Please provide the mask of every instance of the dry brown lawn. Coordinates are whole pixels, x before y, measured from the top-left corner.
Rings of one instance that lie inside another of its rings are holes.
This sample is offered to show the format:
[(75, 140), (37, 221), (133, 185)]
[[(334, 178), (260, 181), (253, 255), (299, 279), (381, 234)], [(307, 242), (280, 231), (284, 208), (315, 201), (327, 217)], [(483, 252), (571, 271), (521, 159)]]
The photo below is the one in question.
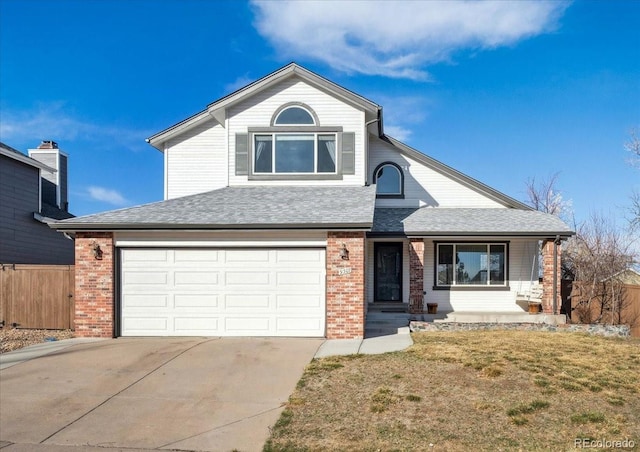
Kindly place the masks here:
[(576, 438), (611, 441), (631, 441), (640, 450), (640, 339), (612, 339), (579, 334), (506, 331), (469, 332), (434, 332), (413, 334), (415, 345), (406, 351), (381, 355), (356, 355), (315, 360), (309, 365), (265, 446), (264, 451), (334, 451), (485, 450), (575, 450)]

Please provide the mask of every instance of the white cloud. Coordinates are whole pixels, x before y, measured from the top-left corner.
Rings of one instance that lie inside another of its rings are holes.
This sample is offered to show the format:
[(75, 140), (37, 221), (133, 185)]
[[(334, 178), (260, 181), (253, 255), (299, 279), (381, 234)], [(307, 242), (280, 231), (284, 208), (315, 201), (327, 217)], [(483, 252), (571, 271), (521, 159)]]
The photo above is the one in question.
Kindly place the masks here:
[(102, 187), (96, 186), (88, 186), (87, 191), (89, 197), (95, 200), (105, 202), (111, 204), (115, 206), (123, 206), (129, 204), (129, 201), (121, 195), (118, 191)]
[(225, 94), (230, 93), (242, 88), (255, 81), (255, 79), (250, 78), (248, 74), (244, 74), (232, 82), (227, 84), (224, 86)]
[(26, 110), (17, 110), (3, 107), (2, 117), (0, 119), (0, 135), (5, 142), (32, 142), (34, 146), (38, 144), (38, 140), (54, 140), (62, 143), (81, 139), (93, 142), (97, 145), (103, 145), (107, 142), (110, 147), (116, 146), (137, 150), (147, 146), (143, 139), (152, 134), (147, 131), (107, 124), (97, 124), (77, 117), (63, 101), (44, 104), (39, 104), (35, 108)]
[(424, 69), (426, 65), (448, 60), (457, 51), (468, 49), (488, 49), (513, 44), (523, 39), (553, 30), (569, 3), (565, 1), (540, 1), (536, 0), (506, 1), (275, 1), (252, 0), (257, 30), (277, 48), (283, 58), (309, 58), (327, 63), (332, 67), (345, 72), (420, 80), (429, 80), (429, 75)]
[(429, 110), (433, 104), (431, 100), (423, 96), (395, 96), (387, 94), (372, 95), (371, 97), (384, 106), (384, 129), (385, 133), (401, 141), (407, 141), (412, 134), (411, 127), (415, 125), (423, 125), (425, 118), (429, 115)]
[(401, 126), (397, 126), (392, 124), (393, 125), (385, 125), (384, 130), (385, 130), (385, 134), (390, 136), (400, 141), (406, 141), (411, 136), (412, 132), (410, 129)]

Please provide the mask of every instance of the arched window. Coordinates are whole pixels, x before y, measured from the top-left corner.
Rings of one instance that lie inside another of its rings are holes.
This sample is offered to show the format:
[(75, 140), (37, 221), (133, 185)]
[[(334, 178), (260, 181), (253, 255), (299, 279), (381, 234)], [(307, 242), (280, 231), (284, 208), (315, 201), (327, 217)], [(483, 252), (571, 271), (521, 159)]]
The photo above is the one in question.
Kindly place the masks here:
[(287, 125), (316, 125), (314, 117), (310, 111), (302, 106), (295, 105), (286, 107), (278, 112), (276, 114), (273, 124), (278, 126)]
[(376, 185), (376, 192), (378, 197), (404, 197), (404, 178), (402, 170), (397, 164), (390, 162), (386, 162), (379, 165), (374, 172), (374, 182)]
[(318, 117), (310, 107), (300, 102), (293, 102), (282, 105), (273, 115), (271, 119), (271, 127), (265, 128), (255, 127), (251, 129), (253, 142), (252, 157), (252, 175), (260, 177), (276, 176), (282, 180), (300, 175), (311, 175), (329, 178), (340, 175), (339, 159), (341, 150), (337, 148), (339, 141), (339, 128), (327, 127), (320, 128)]

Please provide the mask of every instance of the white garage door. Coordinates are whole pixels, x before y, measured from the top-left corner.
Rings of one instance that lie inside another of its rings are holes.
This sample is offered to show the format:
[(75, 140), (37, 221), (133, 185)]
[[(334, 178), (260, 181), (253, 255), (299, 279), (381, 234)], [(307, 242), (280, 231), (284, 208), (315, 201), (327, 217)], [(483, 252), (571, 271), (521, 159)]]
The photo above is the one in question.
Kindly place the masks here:
[(121, 336), (309, 336), (321, 337), (325, 335), (325, 249), (259, 249), (122, 249), (121, 254)]

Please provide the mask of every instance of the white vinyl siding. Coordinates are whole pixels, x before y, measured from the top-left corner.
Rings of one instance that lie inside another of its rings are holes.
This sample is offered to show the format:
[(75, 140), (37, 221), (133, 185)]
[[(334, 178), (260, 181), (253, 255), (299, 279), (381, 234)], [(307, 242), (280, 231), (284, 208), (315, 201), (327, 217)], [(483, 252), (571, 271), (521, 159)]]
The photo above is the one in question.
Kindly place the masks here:
[[(230, 186), (259, 184), (260, 185), (364, 185), (364, 130), (365, 116), (364, 111), (342, 101), (321, 90), (309, 85), (296, 77), (292, 77), (258, 93), (237, 105), (230, 107), (227, 113), (227, 122), (229, 154), (228, 171)], [(318, 117), (320, 127), (342, 127), (343, 132), (354, 132), (356, 153), (355, 175), (344, 175), (342, 179), (332, 180), (307, 180), (303, 179), (279, 181), (270, 180), (250, 181), (246, 175), (235, 175), (235, 134), (246, 134), (249, 127), (268, 127), (273, 114), (283, 105), (294, 102), (303, 102), (311, 108)]]
[(137, 249), (121, 249), (121, 335), (126, 336), (295, 336), (323, 337), (325, 333), (325, 250), (320, 248), (295, 249), (251, 248), (213, 249), (171, 248)]
[[(533, 280), (537, 282), (537, 262), (538, 244), (537, 240), (500, 238), (495, 239), (499, 241), (508, 241), (508, 282), (509, 290), (505, 290), (499, 286), (490, 286), (476, 290), (469, 288), (462, 290), (434, 290), (435, 243), (431, 240), (425, 240), (425, 268), (424, 277), (425, 303), (434, 302), (439, 304), (439, 311), (446, 312), (450, 311), (469, 312), (523, 312), (523, 308), (516, 303), (516, 297), (518, 293), (525, 293), (531, 288), (531, 275), (533, 266)], [(477, 241), (487, 241), (491, 239), (484, 238)]]
[(465, 207), (484, 208), (498, 208), (504, 206), (480, 193), (402, 154), (396, 149), (387, 143), (370, 135), (370, 158), (369, 162), (370, 180), (374, 180), (372, 174), (377, 166), (384, 162), (392, 162), (396, 164), (404, 171), (404, 199), (377, 199), (375, 207), (420, 207), (424, 206), (461, 208)]
[(204, 192), (225, 187), (228, 183), (227, 164), (227, 131), (213, 119), (204, 124), (200, 125), (169, 141), (165, 150), (165, 200)]

